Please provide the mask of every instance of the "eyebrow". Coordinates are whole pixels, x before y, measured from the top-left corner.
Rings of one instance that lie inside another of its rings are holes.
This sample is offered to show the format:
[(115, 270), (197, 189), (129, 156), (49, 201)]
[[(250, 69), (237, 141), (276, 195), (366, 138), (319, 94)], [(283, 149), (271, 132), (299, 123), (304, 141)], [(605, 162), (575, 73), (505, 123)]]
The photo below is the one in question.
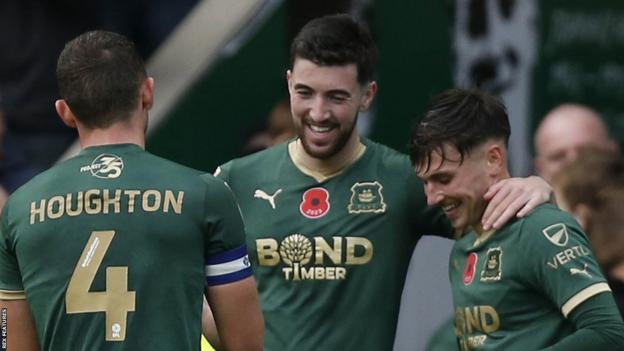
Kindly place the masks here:
[[(347, 97), (351, 97), (351, 93), (347, 90), (343, 89), (332, 89), (327, 91), (323, 94), (328, 95), (342, 95)], [(298, 83), (294, 85), (294, 89), (302, 89), (314, 91), (315, 90), (311, 87), (305, 84), (301, 83)]]
[(447, 171), (442, 171), (434, 173), (433, 173), (427, 176), (423, 175), (417, 175), (422, 179), (428, 181), (440, 181), (441, 178), (446, 177), (452, 177), (455, 175), (451, 172)]

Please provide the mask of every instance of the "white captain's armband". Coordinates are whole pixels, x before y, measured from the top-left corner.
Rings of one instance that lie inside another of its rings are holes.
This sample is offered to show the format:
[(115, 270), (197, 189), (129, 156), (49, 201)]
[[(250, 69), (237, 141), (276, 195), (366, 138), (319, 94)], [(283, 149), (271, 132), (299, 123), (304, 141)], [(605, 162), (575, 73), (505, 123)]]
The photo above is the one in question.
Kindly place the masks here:
[(244, 279), (252, 275), (252, 270), (245, 244), (235, 249), (206, 258), (205, 272), (208, 286), (212, 286), (230, 283)]

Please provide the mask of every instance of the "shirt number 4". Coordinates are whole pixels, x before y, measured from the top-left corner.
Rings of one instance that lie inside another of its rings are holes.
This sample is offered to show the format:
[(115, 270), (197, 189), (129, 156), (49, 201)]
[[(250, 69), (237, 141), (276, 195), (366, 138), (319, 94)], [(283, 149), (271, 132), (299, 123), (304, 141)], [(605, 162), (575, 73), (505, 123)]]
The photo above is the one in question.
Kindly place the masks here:
[(136, 295), (134, 291), (128, 291), (128, 267), (106, 267), (106, 290), (101, 292), (88, 292), (104, 257), (115, 234), (115, 231), (93, 231), (85, 247), (70, 279), (66, 295), (66, 313), (71, 314), (105, 312), (106, 326), (106, 341), (124, 341), (126, 335), (127, 313), (135, 310)]

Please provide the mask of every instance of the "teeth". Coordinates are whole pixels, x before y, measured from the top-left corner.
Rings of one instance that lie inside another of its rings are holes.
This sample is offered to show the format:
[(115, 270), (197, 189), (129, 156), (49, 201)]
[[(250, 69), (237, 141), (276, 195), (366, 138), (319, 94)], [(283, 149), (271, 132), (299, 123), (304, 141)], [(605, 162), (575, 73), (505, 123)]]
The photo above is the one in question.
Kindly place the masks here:
[(310, 128), (315, 132), (319, 133), (323, 133), (327, 132), (331, 130), (331, 127), (322, 127), (320, 126), (310, 125)]
[(452, 210), (458, 207), (459, 203), (450, 203), (452, 204), (447, 204), (442, 206), (442, 209), (447, 212)]

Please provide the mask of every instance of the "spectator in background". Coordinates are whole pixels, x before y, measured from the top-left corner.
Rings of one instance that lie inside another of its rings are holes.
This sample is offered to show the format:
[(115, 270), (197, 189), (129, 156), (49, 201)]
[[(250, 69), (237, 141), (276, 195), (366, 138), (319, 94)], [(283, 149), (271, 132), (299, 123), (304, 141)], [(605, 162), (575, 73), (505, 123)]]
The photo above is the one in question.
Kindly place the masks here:
[(591, 146), (608, 150), (617, 150), (617, 145), (608, 135), (607, 127), (599, 114), (590, 108), (579, 104), (566, 103), (555, 108), (546, 115), (538, 127), (535, 136), (535, 146), (536, 156), (534, 163), (537, 173), (550, 183), (554, 175), (563, 165), (575, 159), (580, 147)]
[(605, 274), (611, 287), (620, 312), (624, 315), (624, 218), (622, 214), (622, 206), (624, 202), (624, 161), (618, 153), (594, 148), (585, 148), (580, 151), (577, 159), (563, 167), (554, 177), (553, 184), (560, 207), (570, 212), (584, 228), (591, 242), (597, 260)]
[(287, 97), (277, 103), (272, 109), (262, 129), (254, 132), (247, 138), (242, 150), (241, 155), (247, 155), (265, 149), (283, 142), (295, 136), (296, 132), (290, 109), (290, 102)]
[(64, 126), (57, 116), (54, 107), (54, 102), (59, 96), (55, 78), (55, 70), (56, 60), (65, 42), (95, 25), (93, 12), (89, 1), (69, 0), (1, 0), (0, 5), (0, 114), (4, 115), (2, 128), (6, 131), (2, 141), (2, 157), (0, 163), (0, 182), (10, 193), (37, 173), (51, 166), (76, 137), (75, 131)]

